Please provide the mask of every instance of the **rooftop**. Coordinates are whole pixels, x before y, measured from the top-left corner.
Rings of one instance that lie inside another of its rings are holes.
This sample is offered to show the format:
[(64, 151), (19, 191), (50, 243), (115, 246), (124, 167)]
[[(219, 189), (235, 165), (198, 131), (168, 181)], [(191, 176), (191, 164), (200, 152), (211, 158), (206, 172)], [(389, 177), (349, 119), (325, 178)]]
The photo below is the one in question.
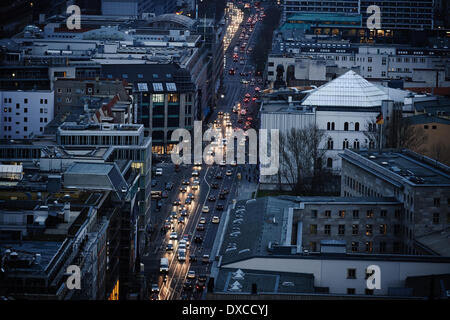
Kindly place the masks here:
[(388, 100), (389, 96), (375, 85), (369, 82), (353, 71), (349, 71), (341, 76), (321, 86), (309, 94), (302, 103), (302, 105), (309, 106), (351, 107), (364, 107), (368, 108), (381, 106), (383, 100)]
[(370, 152), (366, 150), (361, 150), (357, 152), (351, 151), (346, 149), (341, 155), (342, 158), (373, 173), (375, 175), (384, 177), (394, 184), (407, 184), (415, 186), (450, 186), (450, 167), (431, 159), (408, 150), (394, 151)]

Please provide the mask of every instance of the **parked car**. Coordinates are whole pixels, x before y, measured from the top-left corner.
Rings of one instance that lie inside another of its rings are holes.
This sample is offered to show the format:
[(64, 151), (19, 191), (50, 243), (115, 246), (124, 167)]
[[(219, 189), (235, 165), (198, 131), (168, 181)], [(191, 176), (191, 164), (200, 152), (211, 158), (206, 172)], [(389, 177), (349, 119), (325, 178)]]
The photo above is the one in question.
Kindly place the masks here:
[(200, 223), (199, 225), (198, 223), (196, 230), (199, 231), (204, 231), (205, 229), (205, 228), (204, 224)]
[(209, 207), (207, 206), (203, 206), (202, 211), (204, 213), (208, 213), (209, 211)]
[(195, 279), (196, 275), (195, 271), (193, 270), (189, 270), (187, 274), (187, 278), (190, 279)]
[(163, 169), (161, 168), (157, 168), (155, 174), (157, 176), (162, 176), (163, 172)]

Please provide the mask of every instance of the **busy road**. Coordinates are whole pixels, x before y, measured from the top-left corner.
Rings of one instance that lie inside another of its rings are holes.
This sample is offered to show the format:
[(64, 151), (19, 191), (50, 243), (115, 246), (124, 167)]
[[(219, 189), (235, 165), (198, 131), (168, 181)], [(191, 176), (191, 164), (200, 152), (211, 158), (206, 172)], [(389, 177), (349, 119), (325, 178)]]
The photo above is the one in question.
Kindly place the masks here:
[[(154, 228), (147, 253), (143, 258), (147, 279), (150, 285), (148, 289), (151, 299), (167, 300), (186, 299), (201, 299), (206, 289), (210, 271), (210, 266), (215, 257), (211, 253), (223, 214), (236, 198), (237, 188), (241, 179), (256, 179), (256, 165), (237, 164), (236, 160), (229, 164), (219, 162), (209, 165), (203, 163), (175, 166), (169, 159), (164, 162), (157, 164), (152, 186), (153, 212), (152, 224)], [(209, 127), (222, 132), (223, 141), (216, 141), (208, 157), (214, 157), (217, 152), (227, 153), (227, 141), (235, 129), (248, 129), (254, 127), (257, 113), (256, 102), (262, 81), (261, 77), (255, 74), (250, 58), (259, 25), (264, 16), (263, 9), (252, 8), (250, 13), (245, 14), (229, 44), (225, 54), (224, 89), (221, 99), (210, 117)]]

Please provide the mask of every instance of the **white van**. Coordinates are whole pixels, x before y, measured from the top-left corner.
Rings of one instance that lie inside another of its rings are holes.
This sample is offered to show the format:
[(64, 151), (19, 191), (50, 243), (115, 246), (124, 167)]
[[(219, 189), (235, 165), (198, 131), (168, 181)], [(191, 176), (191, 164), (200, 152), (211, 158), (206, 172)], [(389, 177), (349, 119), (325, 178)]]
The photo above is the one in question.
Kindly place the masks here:
[(167, 273), (169, 270), (169, 263), (168, 258), (161, 258), (160, 263), (160, 273)]

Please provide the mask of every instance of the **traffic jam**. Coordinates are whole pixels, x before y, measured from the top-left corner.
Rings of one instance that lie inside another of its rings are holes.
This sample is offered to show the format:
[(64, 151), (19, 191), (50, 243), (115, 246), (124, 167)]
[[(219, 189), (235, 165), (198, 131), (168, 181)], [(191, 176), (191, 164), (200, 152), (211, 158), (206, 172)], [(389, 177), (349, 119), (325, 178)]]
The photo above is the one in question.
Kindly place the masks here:
[[(236, 197), (238, 181), (242, 179), (244, 173), (250, 170), (250, 165), (238, 165), (235, 160), (228, 164), (223, 161), (209, 165), (198, 162), (192, 166), (182, 165), (175, 167), (175, 171), (184, 170), (180, 181), (166, 181), (161, 191), (152, 191), (152, 198), (156, 204), (157, 210), (161, 210), (163, 200), (167, 212), (163, 212), (166, 216), (162, 226), (163, 235), (159, 262), (159, 277), (151, 285), (151, 300), (167, 300), (178, 299), (187, 300), (202, 299), (209, 277), (211, 265), (215, 258), (211, 254), (223, 215)], [(263, 9), (258, 7), (253, 8), (236, 30), (231, 44), (225, 53), (226, 63), (224, 78), (225, 92), (231, 92), (233, 84), (237, 85), (236, 94), (230, 102), (218, 105), (207, 126), (222, 132), (223, 141), (213, 141), (207, 157), (214, 157), (220, 148), (225, 160), (229, 138), (235, 129), (242, 129), (246, 130), (256, 126), (257, 103), (262, 84), (261, 74), (255, 74), (255, 68), (251, 65), (250, 56), (253, 49), (252, 36), (259, 23), (265, 17)], [(155, 174), (157, 179), (165, 175), (162, 168), (158, 168)], [(238, 144), (246, 144), (245, 139)]]

